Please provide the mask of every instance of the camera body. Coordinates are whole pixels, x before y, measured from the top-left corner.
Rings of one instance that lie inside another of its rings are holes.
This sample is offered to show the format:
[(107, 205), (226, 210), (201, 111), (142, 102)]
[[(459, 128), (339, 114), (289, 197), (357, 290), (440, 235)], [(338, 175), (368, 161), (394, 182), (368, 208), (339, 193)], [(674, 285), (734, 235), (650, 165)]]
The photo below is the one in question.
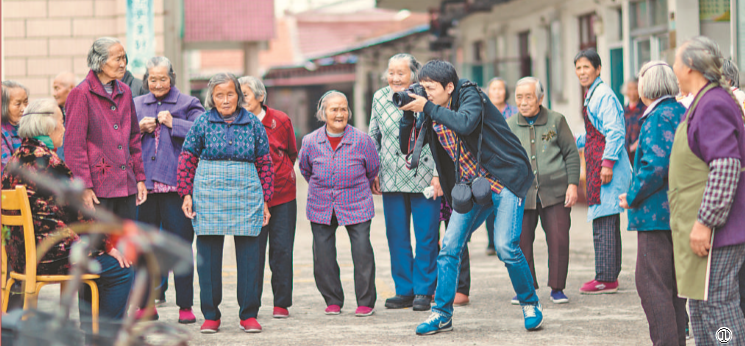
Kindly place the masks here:
[(407, 94), (412, 93), (426, 98), (427, 96), (426, 91), (422, 85), (418, 83), (411, 84), (406, 90), (394, 93), (392, 97), (392, 100), (395, 106), (399, 108), (415, 100)]

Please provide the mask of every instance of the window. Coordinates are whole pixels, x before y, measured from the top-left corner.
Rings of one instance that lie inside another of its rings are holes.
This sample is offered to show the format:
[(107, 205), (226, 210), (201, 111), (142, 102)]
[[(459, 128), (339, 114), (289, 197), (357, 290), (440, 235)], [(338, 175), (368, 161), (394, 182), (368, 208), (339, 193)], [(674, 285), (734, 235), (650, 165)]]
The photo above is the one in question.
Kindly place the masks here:
[(595, 12), (585, 15), (579, 17), (580, 41), (580, 50), (589, 49), (589, 48), (596, 49), (596, 36), (593, 29), (595, 18)]
[(520, 65), (520, 69), (521, 77), (530, 76), (532, 75), (532, 63), (530, 54), (529, 50), (529, 46), (530, 32), (526, 31), (518, 34), (519, 51)]
[(480, 86), (484, 86), (484, 63), (486, 60), (485, 53), (485, 46), (484, 41), (477, 41), (473, 43), (472, 50), (471, 78), (473, 82)]
[(637, 73), (643, 64), (651, 60), (664, 60), (667, 56), (667, 52), (670, 48), (667, 21), (668, 14), (667, 9), (667, 0), (640, 0), (629, 3), (629, 12), (631, 44), (631, 52), (632, 72)]
[(550, 90), (553, 94), (552, 97), (558, 100), (564, 100), (563, 89), (563, 73), (566, 68), (564, 65), (562, 56), (561, 27), (561, 21), (557, 20), (551, 23), (550, 28), (550, 48), (551, 46), (550, 57), (551, 61), (550, 68)]

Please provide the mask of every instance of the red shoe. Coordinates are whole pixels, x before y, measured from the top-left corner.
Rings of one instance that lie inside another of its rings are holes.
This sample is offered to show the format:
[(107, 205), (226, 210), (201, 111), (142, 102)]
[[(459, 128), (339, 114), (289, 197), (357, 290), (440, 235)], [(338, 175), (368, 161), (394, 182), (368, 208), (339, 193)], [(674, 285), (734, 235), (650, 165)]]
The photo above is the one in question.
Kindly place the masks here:
[(185, 309), (180, 309), (179, 312), (179, 316), (178, 323), (183, 324), (189, 324), (194, 323), (196, 322), (196, 318), (194, 314), (193, 313), (191, 308), (187, 308)]
[(366, 317), (370, 316), (374, 314), (374, 309), (370, 307), (363, 306), (359, 306), (355, 311), (355, 315), (358, 317)]
[(274, 307), (273, 313), (273, 317), (276, 318), (281, 319), (290, 317), (289, 316), (289, 312), (287, 309), (279, 307)]
[(200, 329), (200, 332), (206, 334), (210, 334), (217, 333), (219, 329), (221, 322), (220, 320), (205, 320)]
[(244, 331), (248, 333), (259, 333), (263, 330), (261, 326), (256, 319), (257, 318), (249, 318), (241, 321), (239, 327)]
[(135, 318), (136, 321), (156, 321), (160, 318), (159, 317), (157, 310), (154, 306), (151, 310), (147, 308), (141, 308), (137, 310)]
[(614, 282), (604, 282), (592, 280), (583, 285), (580, 289), (580, 294), (605, 294), (616, 293), (619, 285), (617, 280)]
[(325, 314), (330, 315), (339, 315), (341, 312), (341, 307), (338, 305), (329, 305), (325, 310)]

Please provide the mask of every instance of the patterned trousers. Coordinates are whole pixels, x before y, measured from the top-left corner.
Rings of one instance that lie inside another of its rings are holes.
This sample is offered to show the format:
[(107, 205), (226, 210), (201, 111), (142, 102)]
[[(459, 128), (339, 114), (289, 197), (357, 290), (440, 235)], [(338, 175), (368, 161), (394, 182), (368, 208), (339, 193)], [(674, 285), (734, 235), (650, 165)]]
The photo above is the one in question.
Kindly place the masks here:
[(620, 229), (620, 214), (616, 214), (598, 218), (593, 220), (593, 235), (595, 254), (595, 261), (596, 275), (595, 280), (603, 282), (615, 282), (620, 274), (622, 259), (622, 247)]
[[(729, 246), (713, 249), (711, 255), (708, 301), (690, 299), (689, 304), (691, 315), (691, 323), (697, 346), (722, 345), (745, 345), (745, 318), (739, 304), (740, 299), (739, 292), (738, 273), (745, 259), (745, 244)], [(726, 343), (717, 341), (717, 331), (724, 326), (731, 331), (731, 340)]]

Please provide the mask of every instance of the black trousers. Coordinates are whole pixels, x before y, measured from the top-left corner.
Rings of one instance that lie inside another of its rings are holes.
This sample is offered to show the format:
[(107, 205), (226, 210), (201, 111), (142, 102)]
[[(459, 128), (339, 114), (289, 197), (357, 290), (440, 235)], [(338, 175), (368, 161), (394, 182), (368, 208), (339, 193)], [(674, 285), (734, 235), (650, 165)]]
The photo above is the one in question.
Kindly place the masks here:
[[(271, 216), (269, 223), (263, 227), (259, 239), (261, 246), (261, 278), (263, 275), (266, 254), (267, 242), (269, 246), (269, 265), (271, 272), (271, 282), (275, 307), (287, 308), (292, 305), (293, 279), (293, 252), (296, 229), (297, 209), (297, 202), (295, 200), (275, 206), (269, 208)], [(263, 284), (259, 289), (259, 298), (263, 290)]]
[[(337, 305), (343, 308), (344, 300), (344, 295), (340, 278), (340, 269), (336, 257), (336, 231), (339, 225), (334, 214), (329, 225), (320, 224), (311, 222), (313, 238), (314, 274), (317, 287), (322, 295), (327, 305)], [(350, 237), (352, 257), (354, 266), (355, 293), (358, 307), (363, 306), (373, 308), (377, 297), (375, 283), (375, 266), (373, 249), (370, 240), (370, 231), (371, 221), (367, 221), (357, 224), (345, 226)]]

